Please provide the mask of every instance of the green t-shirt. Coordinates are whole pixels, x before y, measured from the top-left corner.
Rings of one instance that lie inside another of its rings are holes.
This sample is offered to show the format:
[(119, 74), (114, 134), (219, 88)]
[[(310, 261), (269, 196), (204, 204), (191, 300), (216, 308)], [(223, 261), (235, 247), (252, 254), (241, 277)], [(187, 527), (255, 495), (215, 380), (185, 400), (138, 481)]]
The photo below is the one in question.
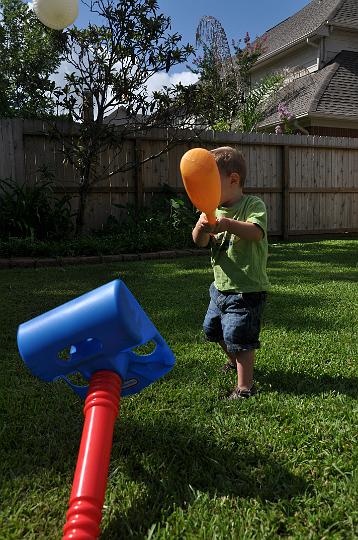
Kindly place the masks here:
[(226, 231), (218, 234), (213, 238), (211, 246), (211, 261), (214, 272), (215, 287), (220, 291), (253, 292), (267, 291), (270, 286), (266, 272), (268, 248), (267, 235), (267, 214), (264, 202), (256, 196), (244, 195), (233, 207), (219, 207), (216, 212), (216, 218), (224, 217), (257, 224), (263, 231), (263, 238), (259, 241), (244, 240)]

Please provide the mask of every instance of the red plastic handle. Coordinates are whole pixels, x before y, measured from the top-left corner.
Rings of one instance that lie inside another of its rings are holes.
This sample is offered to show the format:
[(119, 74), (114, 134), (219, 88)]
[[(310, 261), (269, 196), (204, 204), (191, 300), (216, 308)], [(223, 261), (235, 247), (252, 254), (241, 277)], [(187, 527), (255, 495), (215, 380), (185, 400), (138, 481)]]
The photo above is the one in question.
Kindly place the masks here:
[(63, 540), (96, 540), (100, 534), (100, 524), (107, 481), (114, 425), (119, 409), (121, 385), (121, 379), (116, 373), (109, 371), (98, 371), (91, 377), (89, 389), (84, 408), (85, 419), (69, 505), (69, 509), (66, 515), (66, 523), (63, 530)]

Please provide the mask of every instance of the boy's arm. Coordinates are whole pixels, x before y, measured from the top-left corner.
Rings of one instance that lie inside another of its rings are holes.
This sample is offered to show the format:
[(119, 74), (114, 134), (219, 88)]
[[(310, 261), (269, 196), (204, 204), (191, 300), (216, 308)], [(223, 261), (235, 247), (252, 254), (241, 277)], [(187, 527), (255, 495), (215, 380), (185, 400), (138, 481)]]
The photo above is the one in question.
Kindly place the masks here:
[(210, 232), (212, 232), (213, 227), (209, 225), (205, 214), (201, 214), (201, 215), (192, 232), (192, 236), (194, 243), (200, 247), (205, 247), (209, 244), (210, 238)]
[(264, 233), (260, 226), (255, 224), (248, 221), (245, 222), (223, 217), (219, 219), (213, 231), (216, 233), (227, 231), (232, 234), (246, 240), (256, 241), (260, 241), (263, 237)]

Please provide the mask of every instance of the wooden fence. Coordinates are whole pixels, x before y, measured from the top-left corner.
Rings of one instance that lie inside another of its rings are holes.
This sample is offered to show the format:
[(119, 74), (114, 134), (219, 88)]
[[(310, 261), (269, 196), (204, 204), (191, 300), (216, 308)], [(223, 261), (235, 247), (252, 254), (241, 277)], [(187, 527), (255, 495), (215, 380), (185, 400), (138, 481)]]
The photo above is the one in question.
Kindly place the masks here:
[[(100, 228), (110, 214), (118, 216), (120, 211), (115, 205), (150, 205), (154, 197), (163, 190), (163, 185), (167, 184), (178, 193), (184, 192), (179, 170), (180, 158), (187, 149), (196, 146), (211, 148), (227, 145), (236, 146), (244, 155), (248, 164), (248, 177), (244, 191), (260, 196), (265, 202), (268, 210), (270, 235), (285, 238), (310, 235), (358, 234), (358, 139), (307, 136), (223, 133), (206, 132), (195, 142), (182, 142), (156, 159), (147, 162), (140, 166), (105, 179), (91, 189), (85, 219), (87, 228)], [(58, 192), (78, 193), (78, 181), (74, 168), (64, 163), (62, 149), (55, 146), (44, 133), (45, 127), (40, 121), (0, 120), (0, 179), (12, 177), (18, 182), (34, 183), (40, 179), (39, 168), (44, 164), (54, 173)], [(127, 140), (120, 161), (133, 162), (135, 155), (144, 158), (160, 151), (167, 138), (167, 131), (158, 131)], [(114, 153), (105, 152), (101, 157), (102, 166), (110, 162)]]

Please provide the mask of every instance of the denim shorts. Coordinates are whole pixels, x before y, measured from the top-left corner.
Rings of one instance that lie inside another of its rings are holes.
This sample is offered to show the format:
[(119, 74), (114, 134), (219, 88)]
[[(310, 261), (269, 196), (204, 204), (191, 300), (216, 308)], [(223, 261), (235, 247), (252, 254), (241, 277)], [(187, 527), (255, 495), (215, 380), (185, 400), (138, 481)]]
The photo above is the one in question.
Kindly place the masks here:
[(259, 338), (261, 321), (263, 310), (267, 296), (267, 292), (235, 293), (218, 291), (213, 282), (210, 287), (210, 303), (204, 320), (203, 327), (206, 337), (208, 341), (220, 342), (224, 341), (228, 352), (231, 353), (242, 351), (252, 350), (260, 348)]

